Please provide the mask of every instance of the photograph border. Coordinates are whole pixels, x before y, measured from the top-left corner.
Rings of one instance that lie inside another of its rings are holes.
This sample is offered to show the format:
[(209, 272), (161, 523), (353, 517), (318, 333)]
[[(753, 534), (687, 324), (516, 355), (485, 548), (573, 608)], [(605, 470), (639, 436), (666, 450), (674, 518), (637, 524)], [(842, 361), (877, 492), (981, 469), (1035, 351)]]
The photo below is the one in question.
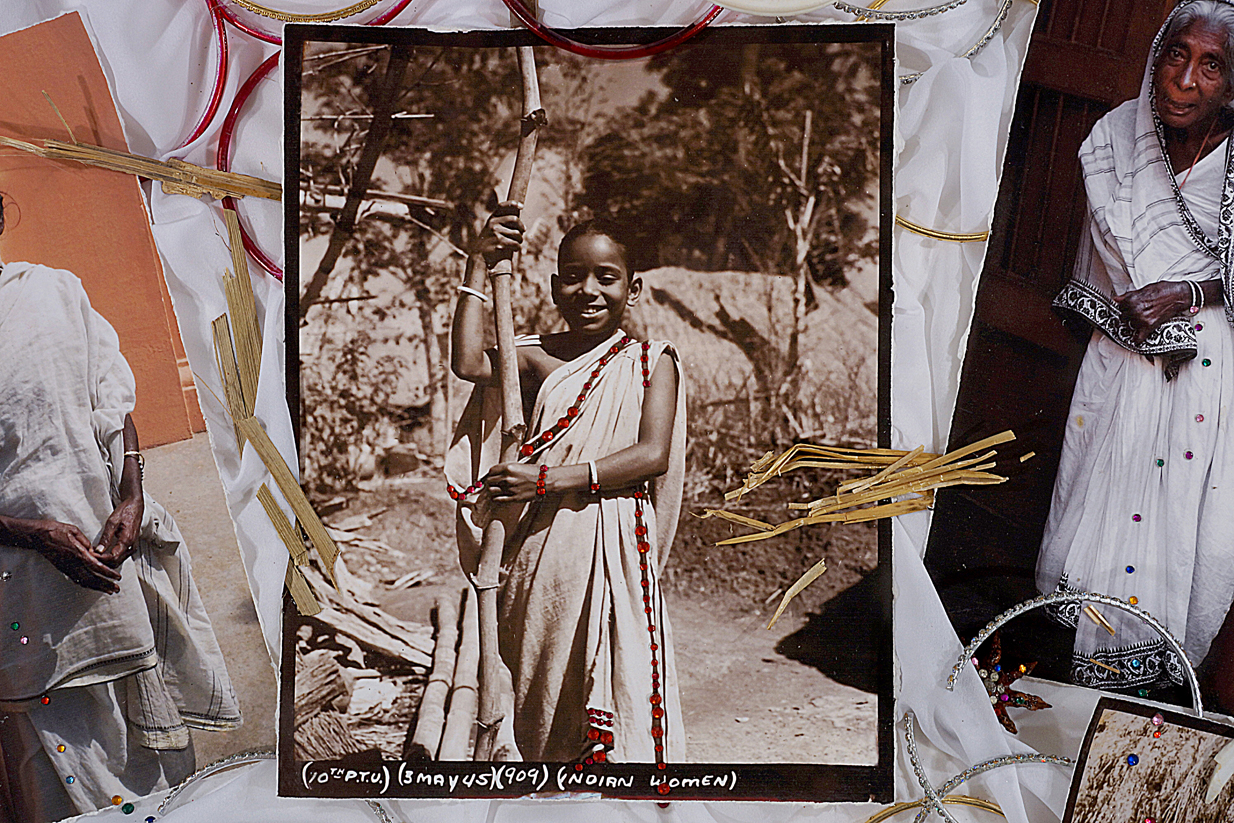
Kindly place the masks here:
[[(578, 772), (570, 764), (383, 761), (366, 754), (327, 763), (297, 763), (294, 758), (294, 663), (298, 614), (289, 595), (284, 596), (278, 730), (278, 795), (299, 797), (488, 798), (567, 796), (573, 793), (633, 800), (765, 800), (803, 802), (890, 802), (893, 798), (895, 710), (891, 523), (886, 518), (877, 522), (878, 566), (871, 576), (880, 601), (877, 605), (878, 664), (877, 757), (876, 765), (671, 763), (663, 772), (650, 763), (592, 765)], [(436, 32), (423, 29), (397, 29), (342, 25), (288, 24), (284, 37), (284, 233), (285, 255), (287, 401), (298, 446), (300, 437), (299, 252), (300, 103), (303, 47), (309, 41), (467, 47), (545, 46), (544, 42), (526, 30)], [(894, 26), (882, 22), (799, 26), (738, 26), (706, 29), (690, 42), (829, 43), (873, 42), (881, 44), (878, 231), (879, 309), (877, 367), (877, 441), (880, 448), (891, 446), (891, 369), (893, 181), (895, 90)], [(675, 30), (656, 27), (563, 30), (564, 36), (591, 44), (622, 44), (657, 41)], [(321, 782), (309, 790), (310, 765), (316, 767)], [(663, 780), (674, 788), (667, 796), (656, 790)], [(462, 783), (470, 774), (471, 787)]]

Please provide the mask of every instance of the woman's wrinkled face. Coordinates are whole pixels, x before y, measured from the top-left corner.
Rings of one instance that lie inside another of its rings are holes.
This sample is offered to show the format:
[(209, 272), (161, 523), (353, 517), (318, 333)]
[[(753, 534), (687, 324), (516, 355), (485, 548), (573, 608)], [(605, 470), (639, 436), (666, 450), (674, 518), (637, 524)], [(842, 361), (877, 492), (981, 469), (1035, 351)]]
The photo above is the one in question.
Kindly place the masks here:
[(1175, 34), (1163, 46), (1155, 74), (1156, 111), (1166, 126), (1187, 131), (1196, 126), (1207, 129), (1222, 107), (1231, 100), (1232, 93), (1225, 53), (1226, 32), (1196, 23)]
[(630, 277), (623, 249), (606, 235), (587, 234), (574, 239), (560, 251), (557, 274), (552, 277), (552, 296), (555, 304), (571, 331), (589, 336), (608, 336), (620, 326), (626, 307), (636, 302), (641, 286), (641, 279)]

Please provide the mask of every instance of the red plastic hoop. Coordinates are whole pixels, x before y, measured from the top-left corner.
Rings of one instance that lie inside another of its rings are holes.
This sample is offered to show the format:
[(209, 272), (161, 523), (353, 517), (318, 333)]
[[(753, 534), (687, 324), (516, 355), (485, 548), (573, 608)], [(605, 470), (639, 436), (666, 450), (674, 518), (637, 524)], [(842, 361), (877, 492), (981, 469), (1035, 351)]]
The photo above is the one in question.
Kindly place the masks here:
[[(224, 120), (220, 131), (216, 159), (216, 168), (220, 171), (230, 171), (230, 149), (235, 126), (242, 108), (260, 81), (266, 77), (277, 65), (281, 51), (276, 51), (255, 70), (240, 88)], [(241, 220), (240, 229), (244, 247), (263, 269), (279, 280), (283, 280), (283, 270), (259, 248)], [(229, 196), (223, 199), (224, 208), (235, 210), (240, 217), (239, 203), (233, 198)]]
[(568, 38), (537, 20), (522, 0), (502, 0), (521, 23), (548, 43), (569, 52), (590, 58), (613, 60), (635, 59), (654, 55), (685, 42), (712, 23), (725, 9), (715, 4), (695, 22), (664, 39), (647, 44), (624, 46), (601, 46), (585, 44)]
[(214, 84), (207, 107), (190, 135), (172, 151), (177, 151), (189, 145), (203, 134), (216, 116), (222, 100), (228, 65), (229, 50), (225, 19), (221, 13), (219, 0), (206, 0), (214, 24), (219, 51), (219, 55)]

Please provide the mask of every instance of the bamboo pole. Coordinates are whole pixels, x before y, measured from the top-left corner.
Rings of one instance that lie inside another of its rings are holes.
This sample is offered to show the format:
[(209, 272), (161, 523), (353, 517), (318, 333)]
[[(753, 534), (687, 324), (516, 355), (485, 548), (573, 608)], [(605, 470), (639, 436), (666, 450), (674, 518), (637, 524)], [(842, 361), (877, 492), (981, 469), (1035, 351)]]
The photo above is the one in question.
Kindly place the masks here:
[[(519, 514), (519, 506), (504, 506), (499, 509), (484, 531), (479, 565), (473, 582), (479, 603), (481, 669), (476, 760), (489, 761), (503, 715), (500, 703), (501, 664), (498, 647), (497, 591), (502, 553), (507, 531)], [(497, 339), (499, 379), (502, 400), (502, 438), (501, 459), (503, 463), (516, 461), (525, 430), (514, 337), (512, 303), (512, 262), (503, 259), (490, 271)], [(518, 148), (507, 200), (521, 203), (525, 201), (540, 127), (547, 121), (541, 103), (532, 47), (519, 47), (518, 60), (523, 88), (523, 111)]]
[(469, 760), (471, 735), (477, 717), (478, 665), (480, 655), (478, 606), (476, 596), (467, 597), (462, 606), (462, 636), (455, 663), (449, 705), (437, 758), (442, 761), (462, 761)]
[(423, 761), (434, 759), (439, 748), (446, 717), (446, 702), (452, 686), (458, 637), (458, 591), (453, 594), (438, 598), (436, 604), (437, 636), (434, 651), (432, 668), (420, 704), (414, 730), (411, 734), (403, 754), (406, 760)]

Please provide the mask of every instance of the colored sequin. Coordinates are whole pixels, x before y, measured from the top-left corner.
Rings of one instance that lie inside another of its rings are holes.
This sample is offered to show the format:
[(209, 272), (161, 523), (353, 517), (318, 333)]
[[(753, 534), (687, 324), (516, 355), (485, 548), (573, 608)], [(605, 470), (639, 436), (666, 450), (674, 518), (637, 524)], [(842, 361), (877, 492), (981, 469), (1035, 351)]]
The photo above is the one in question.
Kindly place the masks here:
[(20, 628), (20, 622), (15, 621), (10, 624), (11, 630), (16, 631)]
[(1193, 459), (1194, 455), (1192, 451), (1189, 450), (1184, 453), (1184, 458), (1188, 460), (1189, 460)]
[(22, 645), (27, 645), (29, 640), (27, 636), (21, 636), (19, 639), (19, 643)]
[(1133, 514), (1131, 519), (1135, 522), (1141, 522), (1142, 518), (1140, 514), (1136, 513), (1137, 514)]
[(662, 783), (658, 785), (657, 790), (661, 795), (667, 795), (670, 791), (670, 786), (666, 783)]
[(1211, 360), (1207, 358), (1206, 358), (1201, 361), (1203, 366), (1207, 367), (1211, 366)]
[(70, 775), (65, 778), (66, 783), (69, 784), (73, 784), (75, 781), (75, 777), (71, 775)]
[(49, 705), (50, 701), (50, 697), (46, 696), (43, 696), (40, 700), (41, 704), (44, 705)]
[(1137, 596), (1132, 595), (1128, 598), (1128, 602), (1132, 605), (1137, 605), (1139, 601)]
[(112, 805), (120, 805), (123, 803), (123, 799), (120, 795), (116, 795), (111, 798)]
[(1203, 324), (1201, 323), (1196, 323), (1195, 326), (1195, 331), (1199, 332), (1203, 330)]
[(1159, 726), (1163, 725), (1165, 721), (1164, 716), (1160, 713), (1156, 713), (1151, 719), (1151, 723), (1155, 726)]
[(1199, 423), (1204, 421), (1204, 417), (1203, 414), (1197, 414), (1195, 418), (1196, 422)]
[(1139, 670), (1143, 664), (1141, 660), (1137, 659), (1133, 659), (1129, 662), (1132, 669)]
[(1138, 764), (1139, 760), (1138, 755), (1132, 754), (1127, 756), (1127, 761), (1128, 765), (1134, 766)]
[(1142, 688), (1137, 691), (1137, 695), (1140, 697), (1145, 698), (1149, 696), (1149, 690), (1146, 688)]
[(1159, 468), (1160, 467), (1164, 466), (1164, 459), (1160, 458), (1156, 459), (1156, 464)]
[(8, 571), (4, 571), (6, 572), (0, 573), (0, 581), (6, 581), (12, 578), (12, 573)]
[(1131, 565), (1128, 565), (1125, 570), (1127, 574), (1131, 574), (1135, 572), (1135, 567)]
[(1162, 734), (1163, 733), (1159, 730), (1155, 731), (1154, 730), (1153, 737), (1156, 738), (1160, 738)]
[(131, 803), (126, 803), (121, 806), (121, 811), (125, 814), (132, 814), (135, 810), (135, 805)]
[(66, 747), (62, 744), (58, 744), (56, 748), (57, 752), (62, 753), (66, 751)]

